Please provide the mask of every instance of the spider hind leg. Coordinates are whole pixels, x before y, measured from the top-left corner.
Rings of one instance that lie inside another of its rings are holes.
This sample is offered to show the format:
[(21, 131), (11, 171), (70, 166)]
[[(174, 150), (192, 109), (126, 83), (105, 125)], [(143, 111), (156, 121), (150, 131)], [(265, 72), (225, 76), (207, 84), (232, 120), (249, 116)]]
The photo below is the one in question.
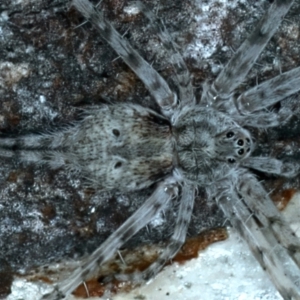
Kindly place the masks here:
[(122, 245), (141, 229), (147, 225), (159, 211), (161, 211), (172, 198), (177, 196), (178, 192), (177, 181), (172, 175), (158, 184), (157, 188), (141, 207), (112, 234), (107, 238), (105, 242), (90, 255), (86, 260), (82, 262), (81, 267), (77, 268), (67, 279), (57, 284), (54, 290), (51, 294), (46, 295), (43, 299), (52, 300), (57, 300), (57, 294), (67, 296), (72, 293), (72, 291), (84, 281), (94, 275), (97, 271), (100, 265), (109, 260), (117, 251)]
[(178, 210), (178, 214), (173, 234), (168, 245), (166, 247), (155, 262), (150, 265), (147, 269), (141, 272), (136, 272), (132, 274), (123, 274), (115, 275), (115, 278), (121, 281), (130, 281), (137, 282), (150, 279), (154, 277), (164, 266), (164, 265), (176, 255), (182, 246), (185, 241), (188, 227), (190, 223), (194, 202), (195, 187), (185, 184), (182, 189), (182, 195), (180, 200), (180, 204)]

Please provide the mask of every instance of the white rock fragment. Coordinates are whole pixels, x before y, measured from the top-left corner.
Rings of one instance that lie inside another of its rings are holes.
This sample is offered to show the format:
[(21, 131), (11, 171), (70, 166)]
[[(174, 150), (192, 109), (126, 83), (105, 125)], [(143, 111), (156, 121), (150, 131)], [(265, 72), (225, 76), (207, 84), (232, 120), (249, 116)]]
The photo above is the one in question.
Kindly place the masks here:
[(0, 62), (0, 87), (4, 87), (6, 85), (11, 85), (13, 86), (13, 90), (15, 90), (15, 86), (21, 79), (25, 77), (25, 78), (29, 76), (30, 72), (30, 69), (28, 64), (26, 63), (14, 64), (11, 62)]

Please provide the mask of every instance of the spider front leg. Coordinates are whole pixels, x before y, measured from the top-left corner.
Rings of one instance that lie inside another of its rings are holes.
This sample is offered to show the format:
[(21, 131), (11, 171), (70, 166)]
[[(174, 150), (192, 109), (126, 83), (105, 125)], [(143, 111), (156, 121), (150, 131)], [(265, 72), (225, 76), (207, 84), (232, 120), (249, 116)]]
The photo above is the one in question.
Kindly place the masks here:
[(250, 126), (260, 128), (276, 127), (285, 123), (293, 116), (293, 112), (287, 108), (281, 108), (278, 113), (264, 111), (266, 108), (271, 106), (300, 90), (300, 66), (288, 72), (282, 74), (272, 79), (268, 80), (257, 86), (241, 94), (235, 101), (234, 108), (231, 113), (234, 114), (236, 109), (239, 111), (240, 115), (239, 121), (245, 126)]
[(76, 269), (67, 279), (57, 285), (52, 293), (46, 295), (41, 299), (54, 300), (61, 299), (71, 294), (73, 290), (83, 282), (95, 274), (100, 265), (109, 260), (123, 244), (127, 241), (141, 229), (147, 225), (166, 205), (172, 198), (177, 196), (178, 192), (177, 181), (175, 176), (171, 176), (160, 182), (153, 193), (137, 211), (120, 227), (112, 234), (108, 238), (101, 246), (97, 249), (82, 263), (81, 267)]
[(290, 227), (288, 223), (280, 213), (270, 198), (267, 193), (258, 181), (253, 177), (255, 176), (248, 174), (250, 175), (244, 175), (239, 184), (238, 183), (238, 188), (239, 192), (248, 206), (259, 220), (264, 227), (264, 230), (269, 230), (273, 234), (279, 245), (283, 246), (287, 257), (290, 257), (294, 260), (298, 267), (298, 271), (297, 274), (300, 280), (300, 241)]
[(240, 95), (236, 101), (236, 105), (237, 109), (241, 112), (241, 114), (254, 112), (271, 106), (300, 90), (300, 67), (284, 73), (262, 83), (248, 90)]
[(163, 267), (166, 263), (174, 257), (181, 248), (186, 239), (187, 231), (188, 227), (190, 223), (194, 202), (195, 192), (195, 187), (188, 184), (185, 184), (182, 188), (182, 195), (180, 200), (180, 204), (178, 210), (178, 214), (173, 234), (168, 245), (159, 256), (157, 260), (153, 263), (145, 270), (141, 272), (137, 272), (132, 274), (125, 274), (115, 275), (115, 278), (121, 281), (130, 281), (137, 282), (150, 279), (154, 277)]
[[(238, 196), (235, 191), (226, 192), (218, 200), (218, 202), (227, 217), (238, 232), (248, 245), (253, 254), (263, 268), (271, 278), (273, 283), (281, 295), (286, 300), (300, 300), (300, 292), (299, 288), (295, 283), (299, 278), (299, 268), (293, 264), (287, 255), (287, 251), (282, 247), (277, 247), (277, 241), (273, 234), (268, 231), (268, 228), (262, 228), (260, 221), (256, 216), (249, 208), (246, 201), (245, 201)], [(249, 178), (242, 176), (241, 183)]]
[(210, 88), (205, 88), (202, 97), (202, 101), (212, 104), (216, 101), (216, 105), (220, 102), (230, 99), (231, 94), (241, 83), (244, 79), (269, 41), (274, 34), (284, 17), (289, 10), (294, 1), (292, 0), (275, 0), (249, 37), (245, 40), (215, 80)]
[(102, 13), (95, 8), (88, 0), (73, 0), (72, 4), (85, 18), (91, 22), (100, 33), (102, 37), (106, 40), (115, 51), (140, 79), (152, 95), (161, 108), (162, 112), (165, 116), (171, 116), (177, 105), (177, 99), (176, 94), (172, 92), (165, 80), (141, 57), (137, 51), (133, 49), (129, 42), (122, 37), (108, 21), (104, 18)]
[(246, 126), (263, 129), (266, 129), (272, 127), (276, 127), (282, 125), (286, 123), (290, 120), (293, 115), (293, 111), (288, 108), (281, 108), (279, 112), (278, 113), (270, 111), (267, 111), (255, 112), (255, 114), (249, 113), (242, 115), (238, 116), (235, 118), (243, 127)]
[(289, 177), (291, 178), (299, 174), (300, 169), (300, 165), (296, 163), (288, 162), (283, 162), (279, 160), (273, 158), (267, 157), (249, 157), (241, 161), (241, 166), (251, 168), (265, 173), (277, 175), (285, 177)]

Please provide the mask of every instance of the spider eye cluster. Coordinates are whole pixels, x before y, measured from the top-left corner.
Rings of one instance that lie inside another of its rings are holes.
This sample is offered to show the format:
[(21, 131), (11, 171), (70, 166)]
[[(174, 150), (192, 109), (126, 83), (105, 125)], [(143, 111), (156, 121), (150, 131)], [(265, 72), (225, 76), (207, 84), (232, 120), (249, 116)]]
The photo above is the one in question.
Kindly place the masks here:
[(253, 148), (252, 143), (251, 137), (249, 132), (243, 128), (237, 127), (238, 128), (233, 128), (226, 131), (216, 137), (217, 154), (219, 159), (227, 162), (231, 164), (238, 162), (243, 159), (249, 156), (252, 148)]

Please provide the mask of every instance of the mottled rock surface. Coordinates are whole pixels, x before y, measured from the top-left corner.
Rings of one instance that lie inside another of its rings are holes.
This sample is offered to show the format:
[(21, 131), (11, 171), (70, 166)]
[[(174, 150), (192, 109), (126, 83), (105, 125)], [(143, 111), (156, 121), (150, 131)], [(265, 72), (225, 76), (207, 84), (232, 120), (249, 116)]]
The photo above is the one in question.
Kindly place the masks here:
[[(0, 131), (2, 136), (57, 130), (61, 127), (80, 119), (80, 109), (90, 105), (100, 105), (104, 103), (134, 102), (157, 109), (144, 86), (91, 26), (87, 24), (76, 28), (84, 19), (71, 7), (69, 1), (57, 0), (2, 0), (0, 4)], [(130, 194), (108, 193), (85, 189), (80, 178), (69, 174), (64, 169), (50, 170), (44, 166), (26, 165), (4, 158), (0, 160), (0, 298), (8, 294), (13, 273), (26, 273), (35, 267), (69, 258), (77, 258), (94, 250), (106, 237), (123, 223), (141, 204), (150, 193), (151, 189)], [(159, 2), (159, 12), (184, 55), (192, 74), (197, 98), (201, 95), (201, 82), (215, 78), (218, 73), (267, 7), (267, 1), (234, 2), (235, 6), (227, 7), (220, 1), (200, 5), (195, 1), (167, 0)], [(299, 1), (297, 1), (280, 30), (274, 37), (251, 72), (242, 90), (279, 74), (280, 70), (285, 71), (300, 65), (299, 25), (300, 21)], [(128, 38), (146, 59), (172, 83), (172, 68), (167, 59), (163, 59), (165, 52), (141, 15), (132, 12), (129, 2), (121, 0), (105, 1), (101, 4), (106, 15), (118, 30)], [(253, 131), (258, 147), (257, 153), (280, 158), (300, 160), (300, 149), (299, 98), (297, 95), (274, 107), (289, 106), (296, 112), (287, 125), (264, 132)], [(189, 232), (193, 236), (204, 230), (224, 225), (226, 221), (215, 203), (206, 201), (205, 196), (200, 188), (196, 201), (194, 215)], [(129, 247), (165, 241), (171, 235), (177, 205), (173, 206), (151, 223), (148, 230), (144, 229), (125, 246)], [(258, 174), (264, 181), (268, 190), (299, 189), (299, 177), (289, 180)], [(201, 35), (200, 28), (205, 25), (209, 30)]]

